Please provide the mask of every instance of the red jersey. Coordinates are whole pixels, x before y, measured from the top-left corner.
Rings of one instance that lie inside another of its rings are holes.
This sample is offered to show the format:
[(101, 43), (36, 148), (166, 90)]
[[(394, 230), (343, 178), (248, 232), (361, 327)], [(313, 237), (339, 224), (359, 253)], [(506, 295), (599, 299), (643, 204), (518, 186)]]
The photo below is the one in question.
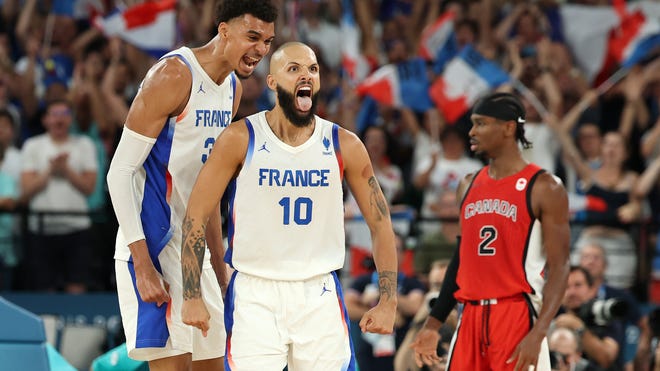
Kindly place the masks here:
[(542, 245), (540, 223), (533, 214), (531, 200), (531, 191), (536, 177), (544, 171), (536, 165), (530, 163), (518, 173), (498, 180), (492, 179), (488, 174), (488, 165), (478, 172), (471, 183), (461, 204), (461, 238), (457, 279), (458, 291), (454, 294), (458, 301), (462, 301), (498, 298), (503, 298), (526, 293), (535, 304), (540, 303), (544, 280), (542, 275), (546, 260)]

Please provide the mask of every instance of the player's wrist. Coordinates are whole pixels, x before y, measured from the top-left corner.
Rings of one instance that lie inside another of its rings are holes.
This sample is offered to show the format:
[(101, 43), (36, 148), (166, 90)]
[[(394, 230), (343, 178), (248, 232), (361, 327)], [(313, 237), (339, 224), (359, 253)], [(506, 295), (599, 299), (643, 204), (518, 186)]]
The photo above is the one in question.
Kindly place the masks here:
[(432, 316), (428, 316), (423, 326), (423, 329), (425, 329), (433, 331), (439, 331), (442, 325), (442, 321)]

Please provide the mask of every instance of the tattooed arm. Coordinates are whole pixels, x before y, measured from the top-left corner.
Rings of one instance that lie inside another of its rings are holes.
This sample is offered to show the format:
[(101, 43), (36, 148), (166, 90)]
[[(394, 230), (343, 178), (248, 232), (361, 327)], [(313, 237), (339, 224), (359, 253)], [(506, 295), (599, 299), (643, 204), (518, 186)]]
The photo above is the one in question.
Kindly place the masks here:
[(376, 178), (367, 152), (361, 141), (352, 133), (345, 130), (340, 130), (340, 142), (344, 164), (344, 175), (352, 192), (369, 227), (372, 240), (374, 258), (379, 277), (380, 300), (377, 305), (365, 314), (360, 322), (360, 326), (363, 332), (391, 333), (393, 329), (397, 302), (397, 258), (394, 235), (388, 205)]
[(181, 256), (183, 291), (182, 319), (184, 323), (197, 327), (205, 334), (208, 330), (210, 317), (203, 300), (203, 295), (200, 284), (202, 266), (206, 244), (206, 227), (209, 222), (216, 219), (211, 217), (213, 213), (217, 213), (219, 201), (227, 186), (240, 167), (247, 151), (248, 132), (243, 120), (229, 126), (217, 139), (212, 152), (197, 178), (189, 199), (182, 228), (183, 240)]

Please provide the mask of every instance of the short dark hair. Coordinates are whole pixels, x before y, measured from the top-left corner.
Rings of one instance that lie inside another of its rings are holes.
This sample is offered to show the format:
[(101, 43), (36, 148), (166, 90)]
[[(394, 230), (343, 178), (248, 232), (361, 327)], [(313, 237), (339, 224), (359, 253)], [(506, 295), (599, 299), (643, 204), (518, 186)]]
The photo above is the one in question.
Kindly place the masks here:
[(267, 23), (274, 23), (278, 15), (278, 9), (274, 6), (270, 0), (221, 0), (218, 5), (217, 18), (216, 26), (223, 22), (227, 22), (235, 18), (238, 18), (246, 14), (249, 14)]
[(589, 287), (593, 287), (594, 283), (594, 281), (593, 277), (585, 267), (579, 266), (574, 265), (570, 267), (570, 273), (576, 272), (577, 271), (581, 272), (584, 276)]

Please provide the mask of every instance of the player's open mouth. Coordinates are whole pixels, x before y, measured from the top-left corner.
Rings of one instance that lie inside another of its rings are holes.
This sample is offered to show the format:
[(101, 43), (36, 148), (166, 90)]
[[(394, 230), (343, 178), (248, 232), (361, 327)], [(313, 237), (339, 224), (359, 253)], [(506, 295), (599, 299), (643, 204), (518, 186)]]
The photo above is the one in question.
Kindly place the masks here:
[(297, 108), (302, 111), (306, 112), (310, 110), (312, 106), (312, 98), (311, 100), (312, 93), (312, 89), (310, 85), (302, 85), (297, 89), (295, 93), (296, 97)]
[(260, 60), (259, 58), (248, 57), (247, 55), (242, 58), (243, 61), (248, 67), (253, 68), (257, 65)]

